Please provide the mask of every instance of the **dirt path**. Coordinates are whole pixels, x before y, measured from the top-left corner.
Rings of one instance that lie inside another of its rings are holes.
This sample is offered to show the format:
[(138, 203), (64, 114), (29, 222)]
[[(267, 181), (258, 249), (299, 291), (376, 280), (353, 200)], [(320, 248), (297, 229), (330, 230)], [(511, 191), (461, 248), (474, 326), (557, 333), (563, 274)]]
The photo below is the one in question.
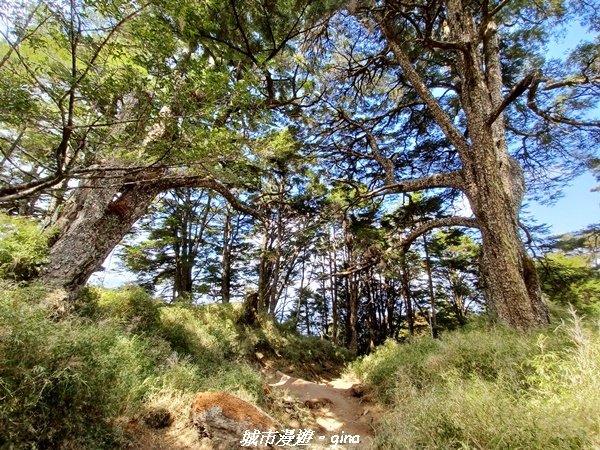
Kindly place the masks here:
[[(313, 428), (315, 436), (309, 449), (370, 449), (372, 438), (372, 424), (375, 417), (375, 412), (369, 404), (354, 396), (351, 390), (354, 382), (338, 378), (325, 383), (316, 383), (289, 376), (278, 371), (267, 373), (270, 386), (275, 389), (284, 390), (311, 409), (317, 428)], [(359, 436), (359, 443), (351, 443), (357, 440), (356, 436)], [(338, 445), (332, 445), (337, 441)]]

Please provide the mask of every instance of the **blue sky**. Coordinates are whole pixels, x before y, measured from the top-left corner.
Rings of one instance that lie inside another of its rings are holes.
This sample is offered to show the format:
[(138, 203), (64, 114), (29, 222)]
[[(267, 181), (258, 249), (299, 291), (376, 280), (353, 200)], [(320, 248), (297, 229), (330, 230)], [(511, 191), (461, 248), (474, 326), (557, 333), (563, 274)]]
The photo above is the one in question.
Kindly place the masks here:
[[(549, 225), (551, 234), (560, 234), (581, 229), (591, 224), (600, 222), (600, 192), (590, 192), (600, 184), (590, 172), (586, 172), (585, 174), (577, 178), (562, 190), (564, 196), (552, 205), (531, 202), (525, 211), (535, 218), (539, 223)], [(548, 56), (561, 57), (580, 42), (593, 39), (584, 28), (577, 23), (571, 23), (562, 39), (552, 42), (549, 46)], [(600, 107), (596, 111), (600, 117)]]
[(571, 184), (563, 189), (564, 196), (552, 205), (546, 205), (535, 202), (531, 202), (525, 211), (530, 213), (540, 224), (545, 224), (550, 225), (550, 234), (560, 234), (581, 229), (591, 224), (600, 222), (600, 191), (596, 192), (591, 192), (591, 190), (600, 184), (591, 173), (588, 172), (574, 180)]

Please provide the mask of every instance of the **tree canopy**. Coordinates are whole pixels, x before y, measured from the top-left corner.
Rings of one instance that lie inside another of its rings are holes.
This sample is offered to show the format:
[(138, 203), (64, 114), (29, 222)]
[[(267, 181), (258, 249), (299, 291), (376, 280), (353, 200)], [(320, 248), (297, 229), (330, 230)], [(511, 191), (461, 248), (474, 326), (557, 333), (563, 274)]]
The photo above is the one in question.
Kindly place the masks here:
[[(73, 297), (137, 222), (144, 231), (128, 238), (125, 261), (147, 287), (171, 286), (170, 299), (244, 298), (251, 307), (291, 321), (307, 333), (318, 333), (362, 350), (423, 327), (436, 334), (439, 326), (459, 326), (472, 310), (483, 311), (519, 329), (546, 324), (549, 314), (541, 292), (551, 278), (538, 279), (538, 269), (522, 240), (526, 229), (519, 216), (523, 198), (553, 199), (565, 182), (587, 168), (597, 168), (600, 125), (596, 108), (600, 84), (600, 15), (584, 1), (450, 0), (320, 2), (310, 0), (154, 1), (44, 1), (8, 2), (1, 15), (0, 79), (0, 204), (9, 214), (39, 218), (47, 232), (49, 246), (44, 262), (25, 274), (65, 288)], [(590, 34), (567, 54), (548, 53), (556, 38), (577, 23)]]

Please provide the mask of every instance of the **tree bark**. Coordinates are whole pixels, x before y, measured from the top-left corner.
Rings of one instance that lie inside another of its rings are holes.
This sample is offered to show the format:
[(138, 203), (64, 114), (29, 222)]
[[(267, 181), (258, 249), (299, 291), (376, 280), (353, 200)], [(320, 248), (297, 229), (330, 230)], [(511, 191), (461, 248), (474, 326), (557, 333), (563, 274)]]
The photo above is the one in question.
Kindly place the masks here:
[(402, 255), (401, 267), (401, 282), (403, 295), (405, 300), (406, 310), (406, 314), (408, 326), (409, 335), (412, 336), (414, 335), (414, 312), (411, 292), (410, 285), (410, 277), (409, 270), (405, 255)]
[(428, 289), (429, 294), (430, 298), (430, 322), (431, 334), (434, 339), (438, 338), (437, 315), (435, 303), (435, 294), (433, 284), (431, 264), (426, 234), (422, 234), (423, 241), (425, 261), (425, 267), (427, 275)]
[(521, 241), (518, 231), (518, 215), (524, 191), (524, 182), (520, 165), (509, 156), (504, 119), (501, 109), (503, 103), (500, 55), (496, 26), (488, 16), (477, 30), (474, 17), (461, 0), (445, 0), (448, 31), (452, 40), (447, 46), (454, 54), (454, 68), (458, 79), (456, 87), (467, 124), (465, 133), (460, 131), (429, 89), (402, 48), (402, 39), (396, 32), (390, 18), (379, 13), (376, 18), (398, 64), (420, 98), (425, 103), (444, 134), (456, 149), (462, 164), (460, 187), (468, 198), (482, 236), (487, 294), (488, 303), (499, 319), (516, 328), (523, 329), (548, 323), (548, 312), (543, 300), (534, 266)]
[(160, 190), (153, 185), (143, 184), (125, 184), (125, 174), (121, 172), (104, 172), (106, 173), (84, 181), (65, 204), (62, 212), (54, 227), (58, 230), (49, 252), (49, 262), (40, 277), (44, 283), (63, 287), (70, 292), (76, 292), (100, 266), (107, 256), (131, 228), (134, 223), (147, 209)]
[(222, 269), (221, 280), (221, 290), (220, 288), (223, 303), (229, 303), (231, 298), (232, 270), (232, 241), (231, 237), (232, 233), (232, 215), (228, 205), (226, 208), (226, 214), (223, 232), (223, 239), (222, 258), (221, 265)]
[(222, 195), (233, 207), (254, 217), (259, 217), (257, 212), (239, 202), (225, 186), (210, 177), (192, 176), (170, 176), (166, 169), (156, 168), (149, 168), (142, 170), (133, 170), (126, 168), (111, 169), (105, 165), (89, 178), (85, 179), (66, 202), (58, 219), (52, 226), (58, 231), (50, 246), (49, 255), (49, 262), (39, 278), (44, 283), (63, 287), (70, 292), (75, 292), (86, 283), (92, 273), (99, 269), (102, 263), (115, 246), (120, 242), (133, 225), (146, 211), (156, 196), (161, 192), (181, 187), (196, 187), (210, 189)]
[(465, 49), (457, 53), (456, 67), (460, 77), (460, 100), (466, 115), (472, 150), (461, 157), (467, 178), (466, 193), (479, 224), (482, 237), (488, 298), (498, 318), (517, 328), (523, 329), (548, 323), (548, 310), (542, 299), (539, 284), (532, 260), (527, 254), (518, 233), (519, 213), (525, 188), (522, 171), (518, 163), (509, 156), (503, 114), (499, 114), (491, 126), (488, 120), (502, 103), (502, 81), (496, 27), (492, 20), (488, 23), (483, 42), (485, 65), (476, 43), (478, 35), (473, 21), (460, 0), (447, 0), (450, 31), (454, 39), (465, 42)]

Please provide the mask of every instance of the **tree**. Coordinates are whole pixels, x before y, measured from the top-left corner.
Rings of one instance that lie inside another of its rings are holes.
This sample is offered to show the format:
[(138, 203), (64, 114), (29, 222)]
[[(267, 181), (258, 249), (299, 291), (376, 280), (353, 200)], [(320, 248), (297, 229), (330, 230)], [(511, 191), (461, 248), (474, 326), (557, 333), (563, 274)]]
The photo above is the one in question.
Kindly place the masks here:
[[(160, 192), (178, 188), (206, 188), (218, 193), (236, 209), (260, 220), (260, 214), (244, 202), (252, 188), (253, 166), (258, 157), (253, 151), (254, 144), (265, 132), (276, 108), (286, 109), (290, 98), (301, 99), (304, 82), (295, 78), (283, 64), (274, 69), (276, 59), (289, 50), (290, 41), (304, 32), (307, 21), (314, 23), (329, 5), (309, 1), (267, 2), (249, 0), (242, 2), (217, 2), (192, 6), (175, 2), (157, 2), (146, 4), (102, 2), (81, 4), (73, 0), (62, 10), (47, 4), (35, 10), (35, 20), (26, 20), (28, 31), (4, 38), (8, 48), (3, 73), (13, 71), (27, 81), (29, 89), (22, 89), (24, 116), (22, 127), (11, 127), (3, 167), (32, 167), (22, 177), (7, 168), (0, 190), (0, 202), (4, 204), (23, 199), (33, 205), (59, 185), (56, 211), (48, 211), (49, 225), (58, 230), (50, 250), (49, 263), (42, 276), (46, 282), (76, 291), (89, 277)], [(37, 155), (19, 129), (29, 132), (31, 125), (52, 131)], [(48, 61), (48, 55), (57, 55), (56, 61)]]
[(481, 248), (470, 236), (458, 230), (453, 230), (449, 232), (438, 232), (432, 237), (431, 252), (434, 259), (434, 265), (433, 270), (436, 283), (436, 290), (438, 299), (442, 300), (440, 311), (441, 320), (445, 322), (449, 328), (455, 324), (464, 325), (469, 314), (481, 308), (482, 299), (480, 293), (481, 289), (479, 264)]
[(538, 261), (543, 290), (553, 301), (563, 304), (571, 304), (581, 311), (586, 312), (596, 312), (600, 306), (600, 262), (598, 258), (600, 246), (600, 231), (596, 225), (580, 231), (554, 237), (544, 245), (545, 254)]
[[(584, 165), (585, 159), (565, 158), (565, 146), (571, 155), (584, 154), (599, 140), (598, 122), (585, 117), (595, 104), (599, 74), (597, 43), (586, 43), (577, 48), (569, 58), (571, 64), (558, 67), (554, 61), (546, 62), (541, 54), (541, 42), (549, 36), (551, 27), (574, 11), (559, 2), (536, 3), (447, 0), (407, 2), (354, 2), (349, 11), (340, 13), (332, 23), (334, 44), (322, 46), (315, 63), (317, 72), (323, 71), (319, 87), (325, 98), (318, 110), (327, 128), (316, 144), (328, 155), (345, 155), (346, 160), (336, 164), (347, 173), (358, 174), (352, 167), (362, 166), (361, 177), (369, 176), (370, 197), (431, 189), (444, 189), (466, 196), (474, 217), (460, 215), (423, 221), (405, 238), (405, 245), (435, 227), (458, 226), (476, 227), (480, 230), (483, 248), (483, 272), (489, 309), (501, 320), (520, 329), (547, 323), (548, 315), (533, 262), (519, 236), (519, 211), (525, 190), (523, 167), (533, 170), (545, 165), (549, 171)], [(597, 15), (582, 3), (580, 12), (588, 12), (587, 23), (597, 32)]]
[(183, 188), (166, 194), (155, 208), (148, 221), (139, 225), (142, 233), (147, 233), (147, 238), (140, 242), (135, 242), (138, 232), (134, 234), (134, 243), (125, 245), (124, 260), (127, 268), (137, 273), (141, 284), (153, 289), (165, 283), (171, 287), (171, 300), (183, 299), (192, 300), (193, 283), (197, 276), (198, 257), (206, 242), (209, 222), (214, 214), (211, 207), (212, 198), (207, 192), (197, 193), (190, 189)]

